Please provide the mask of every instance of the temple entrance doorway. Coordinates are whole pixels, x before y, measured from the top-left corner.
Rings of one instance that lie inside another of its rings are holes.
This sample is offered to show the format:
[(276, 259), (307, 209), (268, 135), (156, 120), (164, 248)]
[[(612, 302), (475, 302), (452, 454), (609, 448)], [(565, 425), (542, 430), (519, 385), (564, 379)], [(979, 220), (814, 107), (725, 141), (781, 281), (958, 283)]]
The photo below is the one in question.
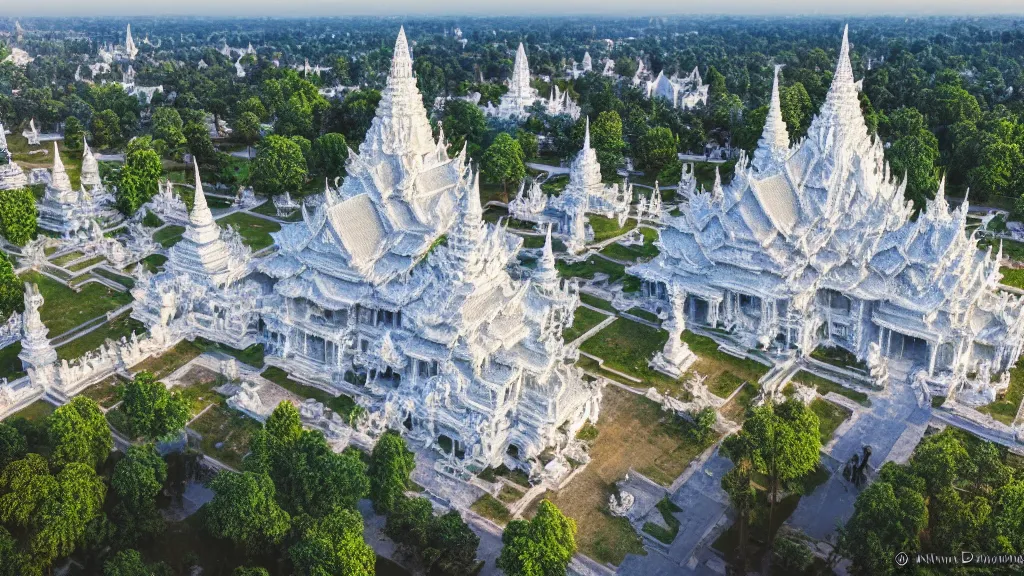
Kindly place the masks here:
[(929, 360), (929, 346), (927, 341), (923, 339), (911, 336), (904, 335), (897, 332), (892, 332), (888, 350), (888, 356), (894, 359), (902, 359), (909, 360), (915, 363), (928, 365)]
[(699, 324), (708, 324), (708, 302), (704, 299), (691, 295), (687, 299), (687, 305), (686, 310), (690, 320)]

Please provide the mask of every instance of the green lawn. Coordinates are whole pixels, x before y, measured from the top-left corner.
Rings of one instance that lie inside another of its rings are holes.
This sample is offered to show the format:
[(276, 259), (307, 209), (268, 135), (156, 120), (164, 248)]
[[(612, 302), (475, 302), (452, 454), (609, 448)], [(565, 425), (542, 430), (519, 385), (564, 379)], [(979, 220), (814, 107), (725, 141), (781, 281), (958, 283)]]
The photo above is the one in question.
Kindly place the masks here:
[(1024, 243), (1005, 239), (999, 239), (993, 240), (987, 239), (981, 239), (978, 243), (978, 247), (983, 250), (987, 250), (991, 245), (993, 254), (997, 252), (1000, 242), (1002, 245), (1003, 256), (1012, 260), (1024, 262)]
[(600, 242), (624, 234), (635, 227), (637, 223), (635, 219), (628, 219), (623, 227), (619, 227), (617, 219), (604, 217), (592, 214), (587, 217), (594, 232), (593, 242)]
[(73, 251), (62, 255), (56, 258), (51, 261), (54, 265), (59, 266), (63, 266), (80, 258), (83, 257), (83, 253), (77, 251)]
[(282, 228), (279, 223), (243, 212), (236, 212), (217, 221), (221, 227), (233, 226), (238, 231), (246, 245), (257, 251), (267, 247), (273, 244), (273, 240), (269, 233), (278, 231)]
[(167, 256), (160, 254), (151, 254), (140, 261), (140, 264), (146, 268), (149, 272), (154, 273), (158, 272), (167, 260)]
[(1001, 280), (1001, 283), (1008, 286), (1024, 289), (1024, 269), (1011, 268), (1007, 267), (1000, 267), (1000, 271), (1003, 276)]
[(596, 273), (603, 273), (608, 275), (608, 282), (613, 283), (625, 277), (626, 275), (624, 266), (605, 259), (598, 256), (591, 256), (588, 260), (569, 264), (560, 260), (556, 262), (556, 268), (563, 277), (576, 277), (588, 279), (593, 279)]
[(601, 313), (584, 307), (578, 307), (575, 312), (573, 325), (563, 332), (563, 339), (567, 342), (571, 342), (582, 335), (607, 318), (607, 315)]
[(557, 175), (549, 178), (541, 184), (542, 191), (548, 194), (559, 196), (569, 183), (569, 175)]
[(810, 405), (811, 410), (819, 417), (819, 429), (821, 442), (824, 446), (831, 438), (833, 433), (845, 420), (851, 416), (852, 412), (845, 408), (819, 398), (815, 398)]
[(865, 363), (857, 359), (854, 354), (840, 347), (818, 347), (811, 353), (811, 357), (822, 362), (827, 363), (842, 368), (853, 368), (866, 371), (867, 368)]
[(582, 343), (579, 350), (604, 360), (604, 366), (640, 379), (640, 384), (612, 376), (612, 379), (634, 387), (643, 388), (654, 387), (661, 391), (683, 399), (689, 399), (682, 387), (682, 379), (674, 379), (651, 368), (647, 365), (656, 352), (662, 349), (668, 337), (667, 332), (627, 319), (620, 317)]
[(1012, 424), (1024, 395), (1024, 358), (1010, 371), (1010, 383), (1006, 392), (994, 402), (978, 409), (990, 415), (997, 420), (1008, 425)]
[(264, 371), (261, 375), (276, 384), (298, 395), (303, 399), (313, 398), (340, 415), (343, 419), (347, 419), (349, 415), (355, 406), (355, 402), (349, 396), (343, 395), (334, 396), (319, 388), (302, 384), (291, 379), (288, 374), (279, 368), (271, 366)]
[(22, 349), (20, 341), (19, 341), (0, 349), (0, 378), (5, 378), (12, 380), (19, 378), (26, 373), (22, 370), (22, 362), (18, 357)]
[(164, 378), (202, 353), (202, 350), (193, 343), (184, 340), (158, 357), (151, 357), (131, 368), (133, 372), (149, 371), (158, 379)]
[(289, 222), (297, 222), (302, 220), (301, 210), (297, 208), (287, 217), (282, 217), (277, 215), (277, 211), (271, 199), (256, 207), (257, 208), (250, 209), (251, 212), (277, 218)]
[(140, 322), (130, 317), (130, 313), (126, 312), (120, 316), (96, 329), (57, 348), (58, 358), (70, 360), (83, 356), (87, 352), (98, 348), (105, 343), (107, 339), (118, 341), (121, 337), (130, 338), (133, 331), (141, 338), (146, 332), (145, 326)]
[(659, 324), (661, 321), (657, 315), (653, 313), (638, 307), (634, 307), (626, 311), (630, 314), (646, 320), (653, 323)]
[(126, 381), (120, 377), (115, 375), (90, 386), (81, 392), (80, 395), (91, 399), (97, 402), (103, 408), (108, 409), (115, 405), (118, 401), (118, 391)]
[(153, 235), (153, 240), (165, 248), (169, 248), (175, 244), (181, 239), (185, 229), (184, 227), (175, 225), (169, 225), (156, 231)]
[(49, 330), (50, 337), (55, 337), (87, 321), (101, 316), (132, 301), (130, 294), (117, 291), (97, 283), (91, 283), (84, 285), (79, 293), (54, 280), (35, 271), (30, 271), (21, 275), (22, 281), (38, 284), (45, 301), (40, 310), (40, 317)]
[(866, 393), (843, 386), (827, 379), (805, 371), (799, 371), (793, 378), (793, 382), (798, 382), (816, 389), (820, 395), (824, 396), (831, 391), (851, 399), (865, 406), (870, 406), (870, 400)]
[(106, 269), (100, 268), (95, 268), (91, 273), (113, 281), (129, 289), (133, 288), (135, 283), (133, 278), (112, 272)]
[(658, 232), (652, 229), (644, 227), (640, 229), (644, 239), (643, 244), (639, 246), (635, 245), (627, 246), (617, 243), (608, 244), (600, 253), (611, 258), (618, 260), (635, 262), (641, 259), (650, 259), (658, 255), (661, 251), (653, 244), (658, 238)]
[(581, 302), (590, 306), (613, 313), (617, 312), (610, 302), (586, 293), (581, 293), (580, 296)]
[(240, 362), (251, 366), (255, 368), (262, 368), (264, 365), (264, 348), (262, 344), (255, 344), (243, 350), (236, 349), (228, 346), (201, 338), (197, 338), (194, 343), (202, 352), (214, 351), (229, 355), (235, 358)]
[(508, 508), (500, 501), (489, 494), (485, 494), (471, 505), (470, 509), (480, 515), (493, 521), (500, 526), (504, 526), (512, 519)]
[(215, 405), (198, 418), (189, 424), (189, 428), (202, 436), (200, 443), (200, 449), (209, 456), (237, 469), (241, 469), (244, 457), (249, 451), (249, 440), (262, 427), (259, 422), (242, 413), (220, 405)]
[(52, 414), (56, 410), (56, 406), (44, 400), (41, 399), (36, 401), (19, 411), (9, 416), (6, 420), (9, 422), (19, 418), (23, 418), (29, 421), (36, 422), (40, 422), (44, 420)]
[(673, 514), (683, 511), (666, 497), (658, 502), (656, 506), (668, 528), (662, 526), (654, 523), (648, 522), (644, 524), (643, 530), (665, 544), (671, 544), (677, 535), (680, 526), (680, 522)]
[(106, 259), (102, 256), (96, 256), (94, 257), (80, 261), (66, 267), (69, 271), (76, 272), (84, 269), (104, 261)]

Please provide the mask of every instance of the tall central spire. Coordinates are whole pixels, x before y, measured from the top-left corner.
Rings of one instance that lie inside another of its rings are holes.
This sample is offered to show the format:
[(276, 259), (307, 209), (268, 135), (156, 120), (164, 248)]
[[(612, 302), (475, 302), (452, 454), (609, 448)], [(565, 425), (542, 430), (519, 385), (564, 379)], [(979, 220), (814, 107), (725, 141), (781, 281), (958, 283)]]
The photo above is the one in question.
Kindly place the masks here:
[(771, 98), (762, 135), (759, 141), (752, 164), (754, 168), (760, 172), (764, 171), (776, 162), (784, 159), (789, 149), (790, 143), (787, 127), (782, 116), (779, 83), (779, 73), (781, 66), (776, 65), (775, 70)]
[(214, 223), (213, 217), (207, 203), (202, 185), (198, 168), (198, 164), (194, 161), (195, 179), (195, 190), (193, 208), (189, 218), (192, 225), (196, 227), (206, 226)]
[(859, 90), (854, 78), (850, 58), (850, 51), (847, 26), (844, 30), (837, 66), (830, 88), (820, 112), (813, 120), (808, 132), (809, 137), (815, 139), (821, 149), (842, 148), (841, 142), (850, 136), (858, 138), (867, 136), (867, 130), (860, 107)]
[(401, 26), (396, 40), (390, 72), (390, 78), (412, 78), (412, 60), (405, 32), (404, 31), (404, 26)]
[(586, 119), (585, 130), (585, 134), (583, 146), (583, 150), (590, 150), (590, 138), (589, 119), (589, 115)]
[(516, 95), (524, 95), (530, 93), (530, 75), (528, 61), (523, 43), (519, 43), (514, 63), (514, 66), (510, 83), (510, 92)]

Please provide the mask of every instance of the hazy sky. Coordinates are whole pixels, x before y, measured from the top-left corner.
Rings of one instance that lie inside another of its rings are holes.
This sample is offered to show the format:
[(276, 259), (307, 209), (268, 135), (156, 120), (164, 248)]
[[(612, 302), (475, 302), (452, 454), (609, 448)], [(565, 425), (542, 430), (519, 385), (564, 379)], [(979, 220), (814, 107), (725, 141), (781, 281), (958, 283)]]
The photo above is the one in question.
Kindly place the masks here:
[(1024, 0), (871, 0), (849, 1), (795, 0), (731, 0), (724, 2), (689, 2), (677, 0), (524, 0), (497, 3), (489, 0), (167, 0), (1, 0), (0, 16), (141, 16), (145, 15), (246, 16), (280, 16), (425, 15), (548, 15), (571, 14), (615, 15), (742, 14), (773, 15), (790, 14), (868, 15), (873, 14), (923, 15), (952, 14), (959, 15), (1024, 14)]

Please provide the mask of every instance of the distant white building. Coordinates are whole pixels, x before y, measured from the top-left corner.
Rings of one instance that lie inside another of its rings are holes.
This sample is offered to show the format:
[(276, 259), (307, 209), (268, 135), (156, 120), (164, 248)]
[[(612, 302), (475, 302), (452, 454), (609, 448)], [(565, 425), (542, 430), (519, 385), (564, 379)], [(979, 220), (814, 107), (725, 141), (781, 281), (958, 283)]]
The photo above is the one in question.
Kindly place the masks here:
[(484, 109), (485, 115), (505, 119), (523, 119), (529, 116), (529, 108), (539, 101), (544, 105), (547, 113), (553, 115), (567, 114), (576, 121), (580, 114), (579, 106), (571, 99), (567, 93), (563, 94), (557, 87), (553, 86), (550, 98), (546, 100), (540, 97), (537, 90), (530, 85), (530, 76), (528, 60), (523, 44), (520, 43), (517, 50), (512, 75), (507, 84), (509, 88), (508, 92), (502, 96), (499, 104), (496, 108), (489, 102)]

